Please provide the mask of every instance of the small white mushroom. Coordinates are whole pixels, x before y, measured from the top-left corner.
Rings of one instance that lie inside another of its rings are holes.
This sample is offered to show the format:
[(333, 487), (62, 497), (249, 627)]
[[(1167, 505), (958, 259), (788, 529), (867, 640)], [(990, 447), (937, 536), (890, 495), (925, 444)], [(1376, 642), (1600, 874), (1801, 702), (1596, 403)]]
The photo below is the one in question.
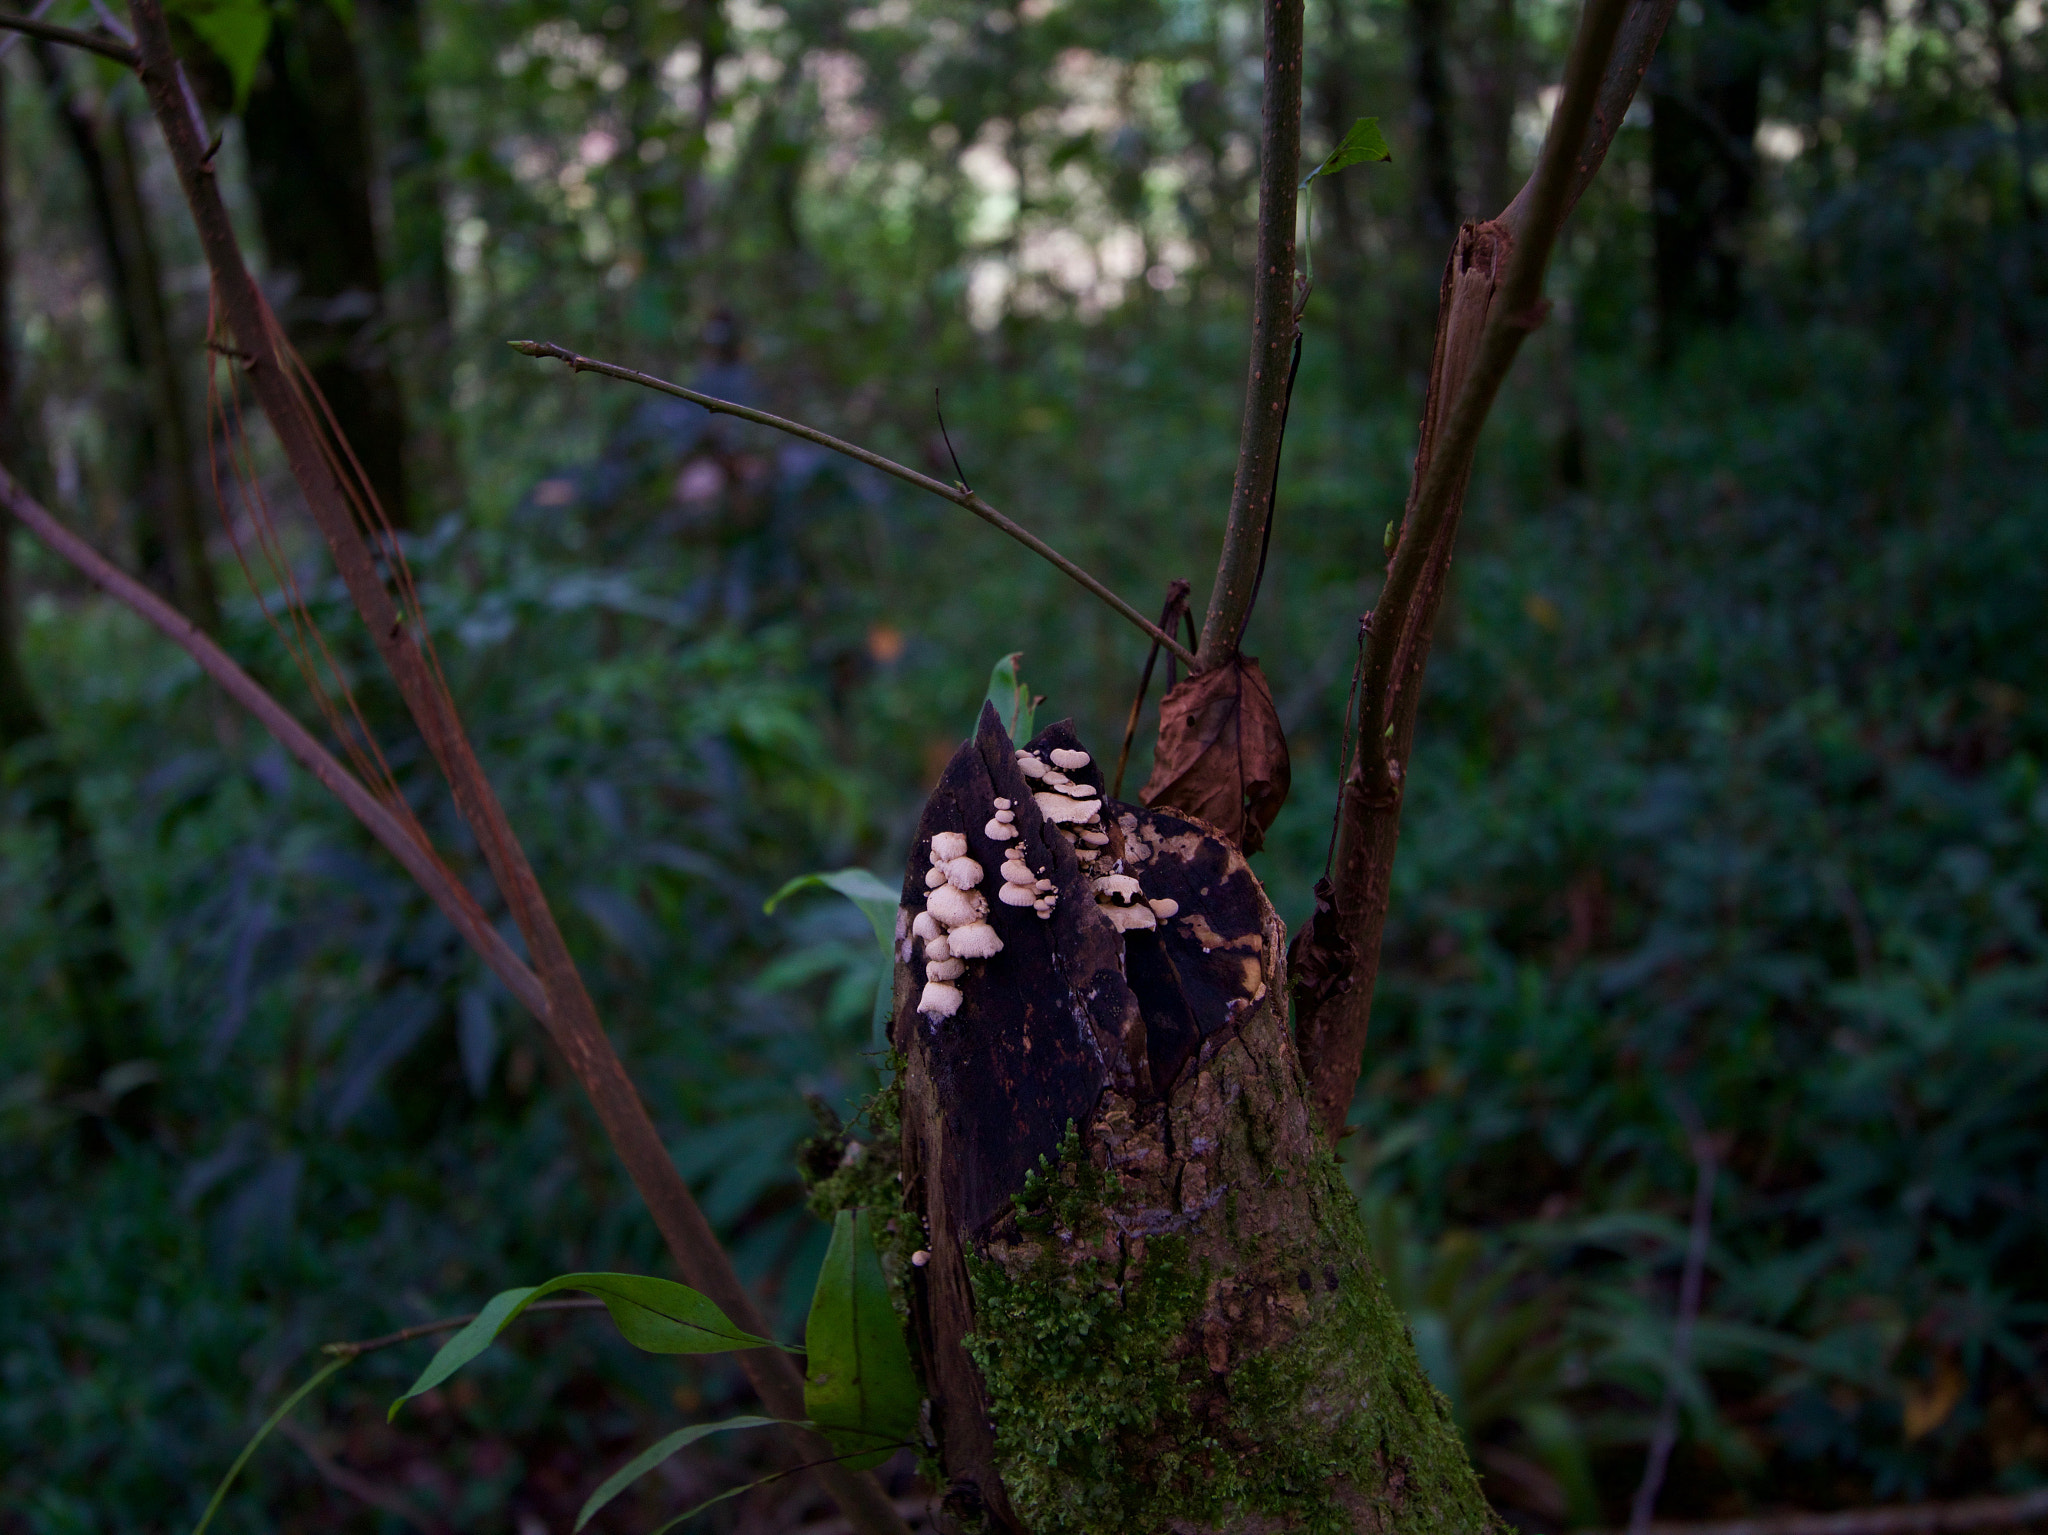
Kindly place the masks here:
[(996, 821), (1006, 824), (1013, 824), (1015, 820), (1015, 811), (1004, 805), (996, 809), (993, 817)]
[(979, 959), (991, 958), (1003, 948), (1002, 941), (993, 928), (984, 922), (978, 921), (955, 928), (948, 936), (953, 954), (958, 958)]
[(934, 1018), (947, 1018), (956, 1014), (964, 1001), (963, 993), (953, 985), (938, 981), (927, 981), (921, 995), (918, 1008), (919, 1013)]
[(1102, 807), (1099, 799), (1077, 800), (1060, 793), (1039, 792), (1034, 794), (1034, 801), (1045, 819), (1056, 824), (1084, 822), (1094, 817)]
[(929, 912), (919, 911), (911, 924), (911, 932), (928, 945), (942, 937), (942, 930), (934, 917)]
[(1157, 918), (1161, 920), (1171, 919), (1179, 910), (1177, 901), (1171, 898), (1149, 899), (1147, 903)]
[(1094, 880), (1093, 887), (1098, 895), (1107, 895), (1127, 901), (1142, 896), (1142, 888), (1137, 880), (1127, 875), (1111, 874)]
[(1012, 810), (1012, 803), (1009, 799), (1002, 797), (995, 797), (992, 801), (993, 808), (999, 812)]
[(1029, 886), (1038, 878), (1028, 865), (1018, 860), (1005, 861), (1001, 868), (1001, 873), (1005, 883)]
[(943, 866), (934, 866), (927, 871), (925, 878), (926, 889), (935, 889), (947, 883), (945, 872)]
[(957, 958), (947, 958), (939, 960), (927, 961), (925, 972), (928, 981), (953, 982), (963, 975), (966, 967), (963, 961)]
[(1020, 835), (1015, 826), (1000, 819), (991, 819), (984, 825), (984, 834), (990, 841), (1001, 842), (1012, 840)]
[(950, 949), (947, 937), (942, 934), (927, 941), (925, 945), (925, 956), (928, 961), (943, 961), (950, 957)]
[(1003, 904), (1014, 907), (1021, 907), (1034, 905), (1036, 898), (1033, 891), (1029, 886), (1012, 883), (1005, 883), (998, 889), (997, 897)]
[(1035, 880), (1034, 887), (1037, 892), (1042, 894), (1054, 891), (1055, 887), (1054, 881), (1049, 878), (1042, 877)]
[(1151, 909), (1144, 905), (1122, 906), (1109, 905), (1098, 907), (1119, 931), (1126, 932), (1137, 929), (1148, 930), (1156, 929), (1157, 921)]
[(913, 1252), (910, 1260), (913, 1266), (924, 1267), (929, 1263), (931, 1256), (929, 1250), (920, 1249)]
[(1064, 786), (1072, 781), (1068, 775), (1056, 768), (1047, 768), (1043, 776), (1043, 781), (1047, 784), (1055, 787)]
[(970, 857), (962, 856), (949, 860), (945, 867), (945, 876), (948, 883), (961, 890), (971, 890), (981, 883), (984, 871), (980, 863)]
[(1079, 832), (1079, 840), (1093, 847), (1106, 847), (1110, 840), (1106, 832), (1088, 829), (1084, 829)]
[(1044, 778), (1048, 770), (1043, 761), (1031, 753), (1019, 751), (1016, 760), (1021, 773), (1027, 778), (1034, 779)]
[(968, 843), (963, 833), (947, 831), (934, 834), (931, 841), (932, 854), (935, 861), (948, 862), (966, 856), (968, 852)]
[(1075, 770), (1088, 766), (1091, 760), (1090, 756), (1086, 751), (1058, 748), (1053, 748), (1049, 754), (1052, 762), (1062, 769)]
[(1071, 780), (1058, 786), (1061, 792), (1075, 799), (1087, 799), (1092, 798), (1101, 792), (1092, 786), (1083, 782)]
[[(956, 929), (964, 925), (977, 922), (988, 913), (986, 900), (977, 893), (963, 892), (948, 884), (943, 884), (931, 892), (927, 899), (926, 909), (936, 920), (948, 929)], [(954, 952), (960, 952), (957, 940), (954, 944)]]

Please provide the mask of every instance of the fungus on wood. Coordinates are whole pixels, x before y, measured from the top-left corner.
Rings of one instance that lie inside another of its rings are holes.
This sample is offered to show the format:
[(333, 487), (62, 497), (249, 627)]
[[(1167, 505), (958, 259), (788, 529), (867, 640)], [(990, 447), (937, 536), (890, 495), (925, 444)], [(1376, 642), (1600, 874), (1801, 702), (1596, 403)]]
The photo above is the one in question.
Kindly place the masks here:
[(1478, 1531), (1494, 1529), (1442, 1399), (1429, 1384), (1367, 1252), (1353, 1197), (1317, 1131), (1287, 1025), (1284, 930), (1242, 854), (1214, 828), (1184, 813), (1109, 801), (1097, 765), (1065, 722), (1017, 749), (987, 707), (974, 739), (959, 748), (926, 805), (905, 875), (892, 1037), (900, 1058), (901, 1242), (917, 1250), (895, 1266), (928, 1399), (929, 1460), (942, 1479), (944, 1521), (958, 1531)]

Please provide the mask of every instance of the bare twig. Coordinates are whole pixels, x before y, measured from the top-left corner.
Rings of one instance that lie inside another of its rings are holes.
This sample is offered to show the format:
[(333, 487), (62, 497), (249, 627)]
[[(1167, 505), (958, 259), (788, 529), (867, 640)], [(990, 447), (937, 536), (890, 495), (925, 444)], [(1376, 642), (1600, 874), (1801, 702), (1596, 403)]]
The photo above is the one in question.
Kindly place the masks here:
[(1679, 1379), (1690, 1362), (1692, 1335), (1701, 1303), (1706, 1259), (1710, 1241), (1717, 1159), (1713, 1143), (1688, 1109), (1683, 1115), (1696, 1167), (1696, 1184), (1672, 1338), (1671, 1376), (1666, 1383), (1642, 1476), (1632, 1506), (1629, 1535), (1647, 1535), (1677, 1437), (1679, 1408)]
[[(353, 1358), (443, 1332), (454, 1331), (473, 1322), (480, 1313), (471, 1313), (420, 1324), (368, 1340), (330, 1342), (320, 1346), (320, 1352), (328, 1356)], [(602, 1309), (605, 1302), (595, 1298), (572, 1298), (538, 1302), (525, 1308), (526, 1313)]]
[(549, 341), (515, 340), (507, 343), (526, 356), (561, 360), (575, 372), (587, 371), (643, 386), (697, 404), (711, 413), (729, 415), (777, 430), (837, 452), (970, 511), (1041, 556), (1190, 666), (1195, 656), (1092, 575), (964, 486), (957, 488), (880, 455), (809, 426), (681, 386), (655, 376), (579, 354)]
[(2039, 1488), (2017, 1495), (1984, 1497), (1948, 1502), (1848, 1510), (1829, 1513), (1800, 1513), (1708, 1522), (1657, 1522), (1646, 1527), (1645, 1535), (1959, 1535), (1964, 1532), (2018, 1529), (2048, 1518), (2048, 1488)]
[[(759, 1336), (769, 1329), (675, 1165), (602, 1025), (533, 870), (473, 749), (428, 646), (402, 551), (348, 447), (281, 333), (246, 265), (186, 98), (161, 0), (130, 0), (145, 91), (179, 177), (212, 276), (220, 312), (248, 357), (244, 370), (343, 579), (511, 909), (546, 997), (545, 1026), (579, 1081), (686, 1281), (706, 1295), (738, 1327)], [(868, 1535), (903, 1535), (906, 1529), (873, 1477), (829, 1464), (819, 1474), (846, 1515)], [(773, 1417), (803, 1419), (803, 1375), (785, 1352), (756, 1349), (738, 1358)], [(828, 1446), (809, 1431), (791, 1429), (795, 1458), (815, 1461)], [(383, 557), (407, 599), (401, 612), (378, 569)]]
[(233, 700), (244, 707), (396, 857), (523, 1006), (545, 1021), (548, 1006), (539, 981), (487, 919), (470, 893), (400, 817), (374, 796), (312, 736), (310, 732), (197, 625), (140, 582), (127, 575), (36, 503), (6, 470), (0, 466), (0, 504), (42, 542), (98, 586), (184, 649)]
[[(4, 58), (20, 41), (27, 34), (18, 30), (9, 30), (6, 36), (0, 38), (0, 58)], [(30, 21), (39, 21), (53, 6), (55, 0), (40, 0), (24, 19)]]
[(1295, 248), (1297, 185), (1299, 174), (1304, 21), (1302, 0), (1265, 0), (1264, 11), (1264, 64), (1259, 215), (1250, 356), (1239, 451), (1224, 540), (1203, 626), (1196, 667), (1205, 670), (1221, 664), (1234, 653), (1257, 587), (1285, 419), (1290, 357), (1297, 332)]
[(136, 50), (105, 34), (79, 30), (39, 20), (39, 14), (23, 15), (0, 11), (0, 30), (20, 33), (46, 41), (80, 48), (109, 58), (131, 69), (139, 68), (139, 58)]
[[(1148, 654), (1130, 711), (1110, 792), (1111, 799), (1121, 799), (1123, 781), (1141, 712), (1155, 668), (1160, 649), (1156, 640)], [(1176, 627), (1183, 612), (1191, 589), (1190, 582), (1177, 577), (1170, 585), (1159, 626), (1169, 633)]]
[(1355, 759), (1340, 792), (1338, 849), (1332, 876), (1332, 912), (1320, 964), (1304, 965), (1304, 973), (1339, 973), (1343, 980), (1297, 1000), (1297, 1039), (1320, 1119), (1332, 1138), (1341, 1133), (1361, 1064), (1391, 887), (1405, 772), (1434, 624), (1444, 595), (1466, 486), (1485, 419), (1524, 338), (1543, 320), (1542, 281), (1561, 224), (1603, 158), (1670, 12), (1669, 0), (1585, 0), (1561, 94), (1533, 176), (1501, 218), (1461, 229), (1444, 274), (1431, 379), (1409, 499), (1381, 597), (1369, 620)]

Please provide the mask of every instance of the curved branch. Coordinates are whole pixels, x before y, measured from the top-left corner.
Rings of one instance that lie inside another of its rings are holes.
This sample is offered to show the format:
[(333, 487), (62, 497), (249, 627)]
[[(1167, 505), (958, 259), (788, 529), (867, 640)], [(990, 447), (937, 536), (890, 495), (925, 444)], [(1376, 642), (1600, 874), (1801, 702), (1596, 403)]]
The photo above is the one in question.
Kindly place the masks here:
[(1185, 663), (1193, 665), (1193, 654), (1091, 574), (964, 486), (951, 486), (879, 454), (806, 425), (681, 386), (649, 374), (579, 354), (549, 341), (515, 340), (507, 344), (524, 355), (561, 360), (574, 372), (588, 371), (635, 384), (697, 404), (712, 413), (728, 415), (777, 430), (841, 454), (975, 513), (1055, 566)]
[(228, 696), (248, 710), (296, 760), (339, 800), (406, 869), (513, 995), (545, 1025), (549, 1008), (541, 984), (429, 846), (322, 746), (305, 727), (198, 626), (141, 583), (126, 574), (35, 502), (4, 467), (0, 467), (0, 504), (47, 547), (182, 648)]
[(43, 21), (34, 16), (0, 12), (0, 31), (12, 31), (50, 42), (79, 48), (108, 58), (132, 70), (140, 68), (140, 59), (137, 51), (107, 34), (79, 30)]

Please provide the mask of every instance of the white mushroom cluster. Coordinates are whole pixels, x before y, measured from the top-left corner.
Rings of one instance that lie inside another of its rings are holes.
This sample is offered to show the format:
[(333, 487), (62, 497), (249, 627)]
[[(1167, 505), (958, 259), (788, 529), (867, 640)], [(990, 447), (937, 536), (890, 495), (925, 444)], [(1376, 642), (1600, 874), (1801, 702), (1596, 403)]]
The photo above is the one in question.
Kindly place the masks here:
[(1002, 881), (997, 890), (997, 898), (1005, 904), (1015, 907), (1032, 907), (1042, 921), (1049, 917), (1058, 898), (1054, 882), (1032, 869), (1019, 839), (1015, 809), (1008, 798), (998, 797), (993, 800), (993, 815), (983, 830), (992, 841), (1015, 844), (1006, 849), (1000, 872)]
[(964, 973), (966, 960), (990, 958), (1004, 947), (1001, 940), (986, 920), (990, 909), (979, 889), (985, 875), (981, 864), (968, 855), (967, 839), (961, 832), (935, 832), (931, 841), (925, 908), (912, 922), (912, 932), (925, 943), (926, 979), (917, 1011), (934, 1019), (954, 1016), (962, 1004), (963, 994), (956, 984)]
[[(1069, 775), (1090, 765), (1088, 752), (1054, 747), (1043, 757), (1021, 749), (1015, 754), (1021, 773), (1034, 784), (1033, 800), (1047, 822), (1053, 824), (1075, 849), (1083, 874), (1090, 879), (1098, 906), (1120, 931), (1156, 928), (1158, 923), (1177, 914), (1177, 903), (1170, 899), (1147, 901), (1137, 880), (1123, 872), (1121, 862), (1111, 855), (1111, 839), (1101, 820), (1102, 801), (1099, 791)], [(1038, 906), (1041, 917), (1049, 915), (1049, 903)]]

